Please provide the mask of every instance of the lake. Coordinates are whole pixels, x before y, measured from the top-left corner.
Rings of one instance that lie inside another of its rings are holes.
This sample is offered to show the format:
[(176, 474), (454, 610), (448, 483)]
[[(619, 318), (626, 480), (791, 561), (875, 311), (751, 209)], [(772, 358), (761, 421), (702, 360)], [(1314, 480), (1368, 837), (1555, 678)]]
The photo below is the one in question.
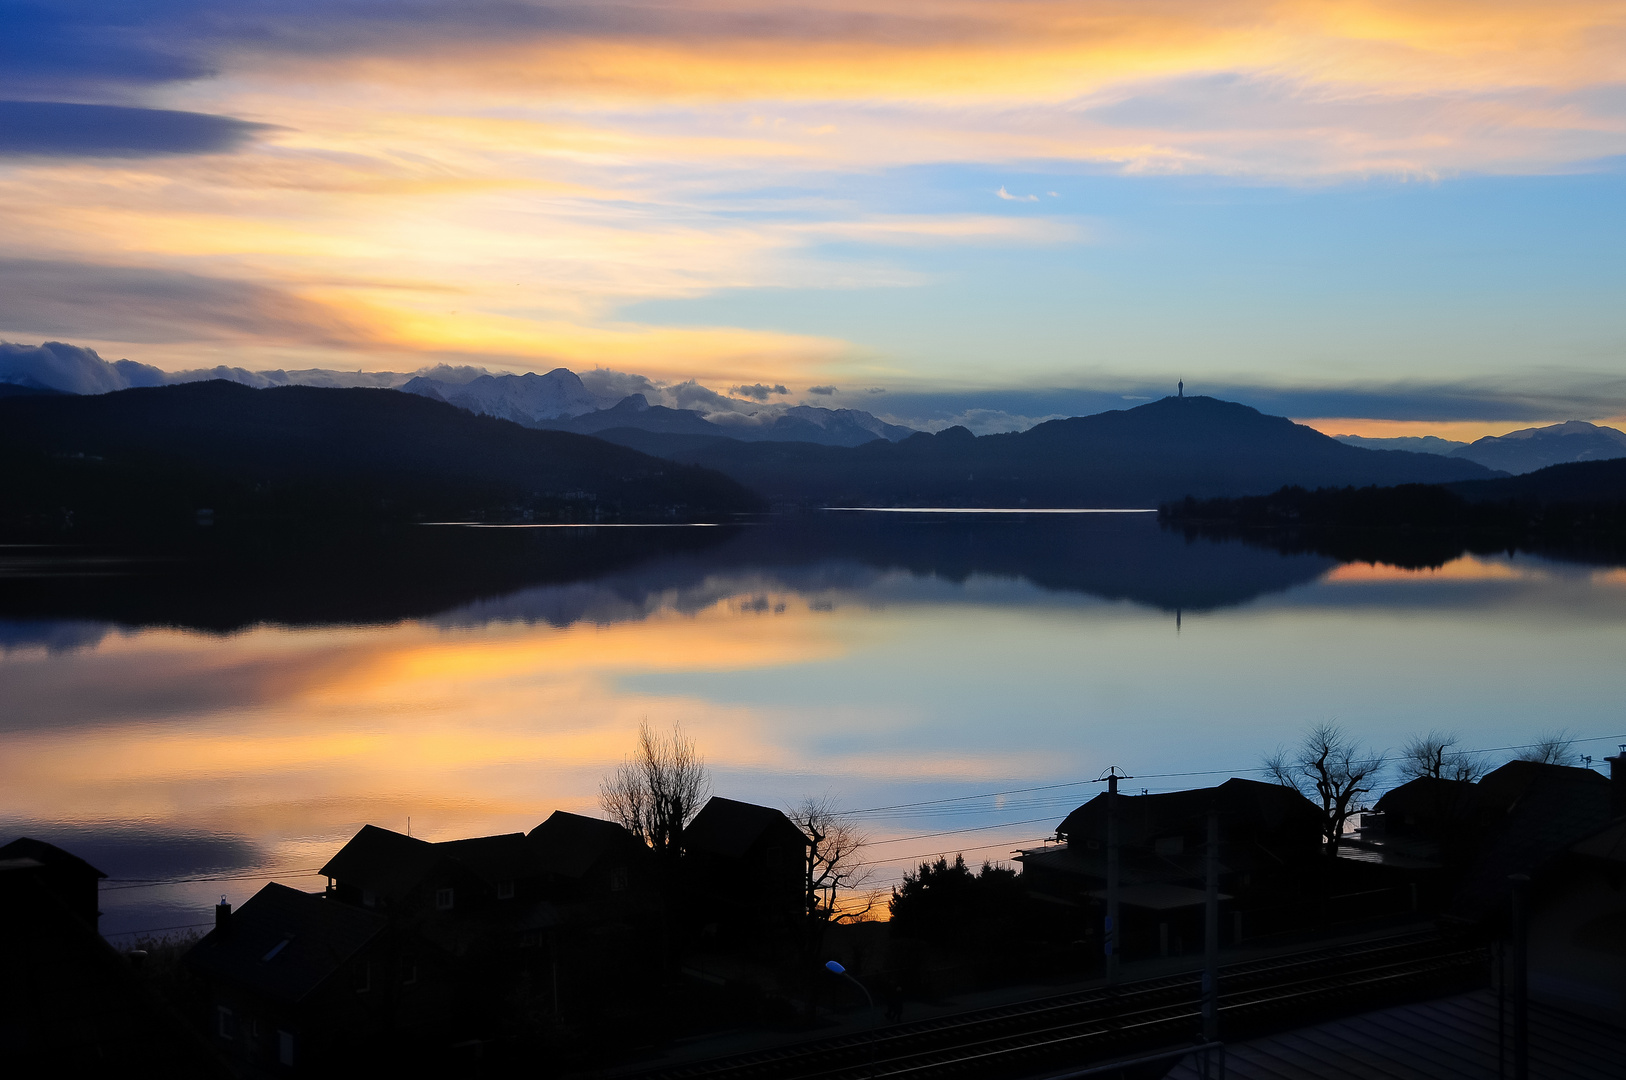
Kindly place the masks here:
[(640, 721), (684, 727), (709, 762), (716, 794), (783, 806), (812, 794), (862, 812), (880, 885), (934, 852), (998, 859), (1047, 835), (1111, 764), (1130, 774), (1129, 790), (1203, 786), (1246, 771), (1313, 722), (1337, 720), (1377, 750), (1433, 728), (1459, 732), (1468, 748), (1505, 748), (1566, 728), (1598, 759), (1626, 739), (1626, 569), (1517, 554), (1464, 554), (1423, 570), (1181, 536), (1146, 515), (901, 515), (829, 512), (721, 528), (501, 530), (442, 527), (305, 548), (270, 543), (174, 561), (71, 548), (0, 551), (0, 841), (24, 833), (62, 844), (105, 870), (103, 932), (172, 931), (205, 922), (220, 894), (239, 904), (268, 880), (318, 889), (315, 869), (366, 822), (437, 840), (532, 828), (556, 808), (596, 813), (598, 781), (626, 754)]

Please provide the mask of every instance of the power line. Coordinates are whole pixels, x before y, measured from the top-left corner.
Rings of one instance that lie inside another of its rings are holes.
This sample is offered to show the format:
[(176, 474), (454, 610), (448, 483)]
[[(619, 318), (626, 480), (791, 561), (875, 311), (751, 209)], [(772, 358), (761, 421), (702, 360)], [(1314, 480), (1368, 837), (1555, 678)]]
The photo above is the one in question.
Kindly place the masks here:
[[(889, 811), (946, 805), (1009, 795), (1078, 787), (1105, 783), (1105, 778), (1099, 778), (937, 799), (844, 811), (853, 815), (882, 813)], [(1216, 775), (1231, 775), (1268, 772), (1268, 768), (1256, 766), (1245, 768), (1198, 770), (1149, 774), (1135, 774), (1132, 779), (1158, 779)], [(1445, 756), (1460, 757), (1540, 747), (1542, 742), (1529, 743), (1448, 752)], [(1566, 740), (1572, 744), (1626, 739), (1626, 733), (1573, 739)], [(1366, 763), (1383, 760), (1387, 754), (1361, 760)]]
[(871, 842), (867, 847), (874, 847), (894, 843), (941, 836), (958, 835), (973, 832), (987, 831), (993, 829), (1010, 827), (1018, 825), (1037, 823), (1050, 820), (1049, 817), (999, 823), (990, 825), (901, 837)]
[(213, 920), (208, 921), (189, 924), (182, 924), (174, 926), (123, 931), (119, 931), (102, 935), (106, 937), (121, 937), (164, 932), (172, 930), (187, 929), (192, 929), (202, 926), (213, 926)]
[(257, 879), (289, 875), (303, 875), (319, 873), (319, 868), (299, 868), (297, 869), (273, 869), (238, 874), (179, 878), (139, 879), (106, 879), (117, 884), (102, 888), (102, 892), (123, 891), (131, 889), (198, 883)]

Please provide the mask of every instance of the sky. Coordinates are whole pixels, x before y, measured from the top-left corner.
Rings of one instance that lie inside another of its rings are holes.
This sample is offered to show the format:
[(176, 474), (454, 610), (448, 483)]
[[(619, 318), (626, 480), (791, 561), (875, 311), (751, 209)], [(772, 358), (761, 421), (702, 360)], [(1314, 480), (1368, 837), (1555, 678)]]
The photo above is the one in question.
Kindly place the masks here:
[(402, 0), (235, 0), (9, 0), (0, 11), (0, 341), (62, 341), (173, 370), (217, 366), (409, 371), (443, 362), (511, 371), (610, 368), (676, 382), (786, 386), (785, 400), (867, 408), (904, 421), (979, 415), (995, 425), (1135, 403), (1185, 385), (1342, 432), (1468, 437), (1572, 418), (1621, 422), (1626, 408), (1626, 3), (1511, 0), (1368, 2), (821, 0), (791, 5), (760, 0)]

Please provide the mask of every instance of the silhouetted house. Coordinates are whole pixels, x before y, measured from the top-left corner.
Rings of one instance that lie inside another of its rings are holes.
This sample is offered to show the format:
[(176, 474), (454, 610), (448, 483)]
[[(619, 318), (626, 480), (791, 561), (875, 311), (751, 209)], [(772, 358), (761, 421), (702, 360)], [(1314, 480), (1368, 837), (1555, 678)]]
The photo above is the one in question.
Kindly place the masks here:
[(713, 796), (684, 831), (685, 893), (694, 910), (690, 916), (697, 924), (752, 931), (792, 925), (805, 908), (808, 837), (779, 809)]
[(318, 871), (328, 878), (328, 894), (339, 902), (400, 917), (428, 910), (454, 910), (456, 901), (454, 870), (446, 853), (429, 842), (367, 824)]
[(1367, 818), (1378, 818), (1376, 830), (1389, 837), (1409, 837), (1436, 844), (1460, 832), (1476, 816), (1480, 798), (1480, 787), (1473, 782), (1431, 777), (1419, 777), (1397, 786), (1382, 795)]
[(630, 1019), (649, 987), (658, 984), (660, 895), (654, 879), (650, 848), (618, 823), (557, 810), (525, 837), (541, 876), (541, 890), (548, 899), (555, 923), (533, 927), (524, 937), (534, 984), (547, 986), (540, 1003), (552, 1012), (573, 1015), (581, 1022), (601, 1025)]
[[(1293, 923), (1303, 910), (1297, 899), (1316, 878), (1321, 857), (1320, 811), (1290, 787), (1234, 778), (1215, 787), (1165, 793), (1118, 796), (1119, 869), (1122, 954), (1128, 957), (1174, 953), (1201, 947), (1202, 909), (1206, 899), (1206, 855), (1209, 809), (1218, 811), (1220, 831), (1220, 882), (1224, 897), (1223, 940), (1271, 931)], [(1073, 811), (1056, 829), (1060, 845), (1023, 851), (1018, 857), (1025, 886), (1038, 899), (1073, 906), (1088, 914), (1083, 931), (1097, 933), (1107, 884), (1108, 797), (1105, 792)]]
[(226, 1068), (175, 1012), (155, 994), (144, 978), (96, 932), (95, 895), (100, 872), (71, 854), (39, 841), (25, 840), (0, 847), (0, 924), (6, 928), (5, 946), (0, 951), (0, 1073), (20, 1077), (121, 1075), (228, 1076)]
[(207, 1028), (220, 1051), (242, 1065), (330, 1072), (339, 1062), (353, 1062), (404, 1023), (403, 998), (412, 996), (427, 977), (410, 949), (402, 950), (384, 915), (319, 894), (307, 894), (272, 882), (234, 912), (225, 904), (217, 912), (217, 925), (187, 954), (186, 962), (208, 988)]
[(632, 905), (647, 899), (650, 888), (649, 848), (618, 823), (557, 810), (524, 837), (536, 864), (544, 895), (560, 903), (608, 903), (620, 906)]
[[(80, 858), (50, 843), (24, 837), (0, 847), (0, 867), (32, 873), (62, 904), (65, 909), (85, 922), (94, 930), (99, 922), (99, 881), (108, 876)], [(25, 862), (32, 861), (32, 868)]]
[(1478, 840), (1452, 907), (1455, 913), (1474, 919), (1498, 921), (1506, 914), (1509, 897), (1508, 875), (1534, 872), (1538, 867), (1609, 823), (1612, 816), (1611, 780), (1590, 769), (1515, 760), (1488, 774), (1478, 783), (1478, 802), (1475, 820)]

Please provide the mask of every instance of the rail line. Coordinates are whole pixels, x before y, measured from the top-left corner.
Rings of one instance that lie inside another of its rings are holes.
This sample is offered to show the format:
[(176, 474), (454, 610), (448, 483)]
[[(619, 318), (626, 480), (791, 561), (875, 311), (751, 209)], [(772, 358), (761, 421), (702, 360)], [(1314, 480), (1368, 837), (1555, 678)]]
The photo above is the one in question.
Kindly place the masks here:
[[(1187, 973), (984, 1009), (718, 1059), (675, 1065), (639, 1074), (645, 1080), (931, 1080), (940, 1076), (1031, 1076), (1046, 1068), (1081, 1064), (1201, 1039), (1200, 976)], [(1383, 1002), (1405, 994), (1453, 990), (1483, 978), (1489, 962), (1484, 947), (1445, 941), (1431, 933), (1414, 933), (1338, 947), (1325, 947), (1221, 967), (1218, 1005), (1222, 1031), (1231, 1038)]]

